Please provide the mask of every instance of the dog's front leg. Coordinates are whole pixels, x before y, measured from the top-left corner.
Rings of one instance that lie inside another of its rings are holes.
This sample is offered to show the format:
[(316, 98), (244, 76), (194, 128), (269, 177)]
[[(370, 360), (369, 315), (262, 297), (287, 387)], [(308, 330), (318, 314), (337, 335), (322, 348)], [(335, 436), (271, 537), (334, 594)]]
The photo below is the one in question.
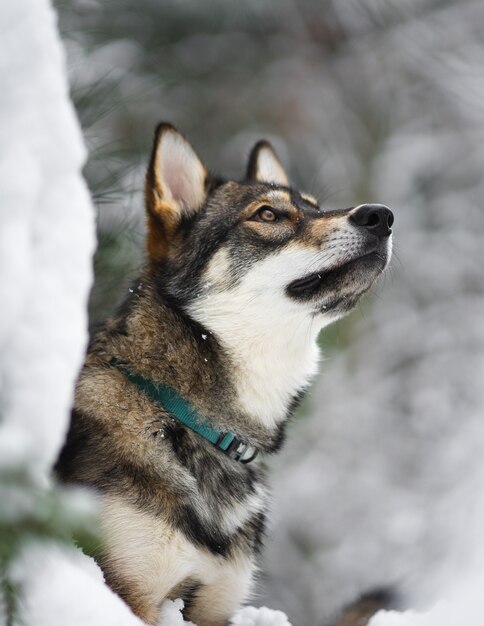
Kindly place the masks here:
[(109, 494), (104, 496), (101, 514), (101, 524), (104, 539), (103, 554), (99, 560), (109, 586), (124, 599), (136, 615), (149, 624), (157, 625), (162, 605), (165, 599), (173, 597), (174, 590), (179, 589), (185, 581), (196, 581), (200, 578), (194, 574), (201, 569), (199, 551), (182, 533), (171, 526), (161, 517), (132, 505), (118, 495)]
[(204, 559), (203, 568), (200, 572), (200, 580), (203, 581), (197, 589), (185, 611), (186, 617), (198, 626), (226, 626), (235, 613), (249, 597), (253, 581), (255, 566), (253, 561), (247, 556), (241, 554), (236, 556), (224, 557), (208, 557)]

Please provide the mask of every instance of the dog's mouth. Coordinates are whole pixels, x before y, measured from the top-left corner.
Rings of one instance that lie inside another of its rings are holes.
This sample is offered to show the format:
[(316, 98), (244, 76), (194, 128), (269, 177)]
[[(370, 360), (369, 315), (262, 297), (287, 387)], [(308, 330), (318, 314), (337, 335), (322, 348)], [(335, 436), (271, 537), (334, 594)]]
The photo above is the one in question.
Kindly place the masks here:
[(383, 270), (386, 264), (386, 254), (374, 251), (366, 254), (323, 271), (313, 273), (290, 283), (287, 288), (287, 293), (294, 298), (304, 300), (325, 294), (331, 295), (333, 300), (337, 292), (343, 290), (350, 296), (352, 290), (355, 295), (362, 293), (370, 287), (373, 281)]

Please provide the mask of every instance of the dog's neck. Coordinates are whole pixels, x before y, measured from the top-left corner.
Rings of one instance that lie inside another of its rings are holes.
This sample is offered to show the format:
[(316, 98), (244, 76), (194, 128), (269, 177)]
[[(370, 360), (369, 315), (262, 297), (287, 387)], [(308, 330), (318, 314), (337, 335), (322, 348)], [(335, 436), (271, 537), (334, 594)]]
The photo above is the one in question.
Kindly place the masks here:
[(296, 311), (286, 311), (283, 317), (271, 316), (269, 303), (258, 301), (256, 308), (249, 305), (243, 310), (231, 310), (233, 301), (222, 294), (207, 307), (201, 302), (199, 308), (191, 307), (185, 312), (175, 309), (156, 295), (156, 289), (146, 280), (141, 279), (142, 289), (130, 294), (126, 303), (100, 336), (103, 352), (127, 362), (141, 375), (170, 385), (222, 429), (233, 430), (268, 449), (274, 448), (295, 397), (305, 388), (316, 372), (319, 354), (316, 340), (321, 324), (309, 316), (302, 316)]
[[(243, 318), (237, 323), (215, 323), (209, 326), (230, 355), (233, 362), (232, 378), (237, 391), (240, 407), (253, 419), (270, 429), (277, 426), (287, 418), (288, 411), (295, 397), (305, 389), (317, 371), (319, 356), (319, 351), (315, 340), (317, 333), (310, 323), (306, 326), (299, 327), (293, 320), (287, 320), (277, 327), (275, 337), (270, 328), (252, 328), (246, 325)], [(283, 336), (276, 336), (279, 331)]]
[(240, 294), (228, 294), (224, 292), (197, 299), (189, 308), (189, 314), (215, 336), (229, 356), (232, 364), (231, 376), (237, 393), (237, 400), (240, 406), (252, 419), (270, 429), (276, 427), (287, 419), (288, 412), (294, 400), (307, 386), (318, 370), (319, 350), (316, 341), (319, 332), (324, 324), (322, 320), (303, 311), (297, 305), (281, 302), (278, 311), (270, 294), (260, 293), (256, 299), (247, 298), (244, 305), (240, 306)]

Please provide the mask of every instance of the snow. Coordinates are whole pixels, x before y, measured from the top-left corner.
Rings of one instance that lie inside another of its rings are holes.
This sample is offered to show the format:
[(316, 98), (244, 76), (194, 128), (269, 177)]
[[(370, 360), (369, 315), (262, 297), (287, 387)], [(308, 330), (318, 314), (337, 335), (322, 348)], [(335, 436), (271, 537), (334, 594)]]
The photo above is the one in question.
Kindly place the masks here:
[(192, 622), (184, 621), (181, 612), (184, 606), (182, 599), (177, 599), (173, 601), (167, 600), (163, 603), (159, 622), (159, 626), (179, 626), (186, 624), (194, 626)]
[(56, 30), (55, 15), (47, 0), (22, 0), (1, 5), (0, 12), (0, 75), (2, 84), (0, 142), (0, 300), (2, 304), (0, 323), (0, 410), (2, 417), (0, 428), (0, 469), (7, 470), (27, 466), (31, 474), (40, 480), (45, 477), (65, 436), (75, 377), (81, 364), (87, 337), (86, 301), (92, 278), (91, 259), (94, 248), (94, 212), (81, 172), (86, 156), (79, 126), (69, 99), (63, 53)]
[(234, 626), (291, 626), (286, 615), (280, 611), (270, 609), (264, 606), (257, 608), (251, 606), (242, 608), (232, 619), (230, 623)]
[[(134, 615), (123, 601), (104, 584), (102, 572), (93, 560), (73, 548), (58, 545), (54, 543), (39, 543), (26, 546), (10, 572), (11, 579), (15, 583), (21, 585), (23, 592), (19, 608), (18, 621), (24, 626), (54, 626), (64, 624), (71, 626), (142, 626), (143, 622)], [(173, 626), (179, 626), (173, 621)]]
[[(17, 619), (22, 626), (52, 626), (69, 624), (70, 626), (141, 626), (145, 623), (134, 615), (124, 602), (104, 584), (103, 574), (95, 561), (74, 548), (51, 542), (39, 542), (25, 546), (10, 573), (11, 581), (22, 586), (23, 592)], [(273, 611), (265, 607), (259, 608), (247, 607), (239, 611), (232, 621), (233, 626), (290, 626), (285, 615), (279, 611)], [(191, 622), (185, 621), (182, 616), (183, 602), (180, 598), (174, 601), (168, 600), (164, 602), (158, 624), (162, 626), (194, 626)]]
[(439, 601), (429, 610), (421, 612), (411, 610), (402, 612), (392, 611), (380, 611), (369, 621), (369, 626), (479, 626), (484, 623), (484, 603), (482, 597), (484, 578), (481, 573), (474, 578), (460, 581), (459, 586), (444, 599)]

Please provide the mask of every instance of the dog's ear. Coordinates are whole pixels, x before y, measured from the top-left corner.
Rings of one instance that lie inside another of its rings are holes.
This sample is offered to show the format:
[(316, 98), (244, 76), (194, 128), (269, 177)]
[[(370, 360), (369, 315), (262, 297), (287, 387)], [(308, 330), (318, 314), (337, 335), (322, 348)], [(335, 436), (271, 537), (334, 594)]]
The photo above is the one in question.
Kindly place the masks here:
[(271, 145), (268, 141), (262, 140), (255, 145), (250, 154), (247, 171), (247, 179), (262, 182), (273, 183), (278, 185), (289, 186), (289, 181), (284, 169)]
[(206, 169), (189, 143), (173, 126), (163, 123), (156, 128), (154, 144), (146, 179), (146, 205), (148, 221), (147, 250), (149, 258), (154, 261), (162, 260), (166, 255), (170, 241), (183, 219), (194, 215), (205, 202), (208, 174)]

